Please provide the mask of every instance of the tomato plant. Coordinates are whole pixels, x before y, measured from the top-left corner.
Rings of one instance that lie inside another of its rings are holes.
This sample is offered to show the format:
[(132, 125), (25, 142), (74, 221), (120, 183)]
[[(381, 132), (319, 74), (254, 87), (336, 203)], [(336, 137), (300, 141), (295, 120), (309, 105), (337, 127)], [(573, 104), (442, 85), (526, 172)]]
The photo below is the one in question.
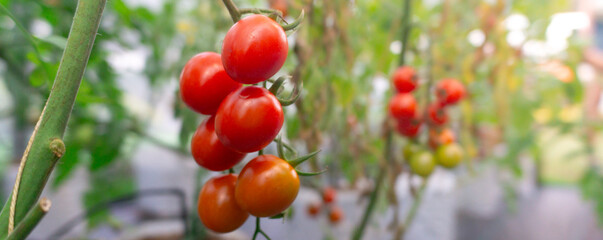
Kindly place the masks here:
[(460, 81), (451, 78), (447, 78), (440, 81), (436, 86), (436, 94), (439, 102), (446, 105), (456, 104), (465, 94), (465, 89), (463, 85)]
[(207, 169), (214, 171), (222, 171), (230, 169), (244, 158), (246, 154), (238, 152), (224, 146), (216, 134), (214, 127), (215, 117), (211, 115), (211, 117), (202, 122), (199, 126), (192, 138), (191, 145), (191, 151), (196, 163)]
[(278, 134), (284, 122), (284, 117), (282, 107), (274, 95), (267, 90), (263, 88), (252, 86), (246, 86), (232, 93), (224, 99), (216, 114), (215, 127), (217, 135), (221, 142), (228, 147), (240, 152), (248, 152), (259, 151), (269, 144)]
[(411, 118), (413, 119), (403, 119), (396, 122), (396, 129), (400, 135), (406, 136), (412, 138), (416, 137), (421, 129), (422, 123), (420, 120), (416, 118)]
[(213, 231), (221, 233), (230, 232), (240, 227), (247, 219), (249, 214), (238, 205), (235, 199), (235, 187), (237, 180), (237, 174), (228, 174), (219, 177), (215, 177), (206, 182), (201, 191), (198, 198), (198, 213), (200, 218), (205, 226)]
[(180, 94), (183, 101), (192, 109), (202, 114), (213, 115), (217, 110), (220, 104), (225, 97), (233, 91), (243, 85), (231, 79), (225, 71), (219, 54), (211, 52), (203, 52), (194, 56), (187, 62), (182, 71), (180, 79)]
[(339, 223), (343, 218), (344, 217), (344, 213), (342, 209), (338, 206), (334, 205), (336, 206), (331, 206), (329, 213), (329, 219), (330, 223), (335, 224)]
[(283, 66), (288, 54), (288, 44), (286, 35), (284, 29), (272, 19), (262, 15), (251, 15), (240, 20), (232, 26), (225, 36), (222, 49), (222, 59), (226, 72), (236, 81), (247, 84), (254, 84), (266, 80), (271, 77)]
[(236, 185), (235, 194), (237, 202), (241, 208), (253, 215), (259, 217), (269, 217), (280, 213), (289, 207), (296, 197), (300, 187), (300, 181), (298, 175), (293, 167), (286, 161), (273, 155), (260, 155), (249, 162), (241, 171)]
[(309, 204), (308, 203), (307, 210), (308, 215), (312, 217), (316, 217), (320, 212), (321, 208), (321, 204), (318, 202), (313, 202)]
[(438, 103), (433, 103), (429, 105), (428, 110), (428, 115), (430, 123), (434, 124), (435, 125), (441, 125), (445, 124), (448, 120), (448, 116), (445, 110), (445, 108)]
[(330, 187), (325, 187), (322, 194), (323, 200), (326, 203), (331, 203), (335, 201), (336, 199), (336, 194), (337, 194), (334, 188)]

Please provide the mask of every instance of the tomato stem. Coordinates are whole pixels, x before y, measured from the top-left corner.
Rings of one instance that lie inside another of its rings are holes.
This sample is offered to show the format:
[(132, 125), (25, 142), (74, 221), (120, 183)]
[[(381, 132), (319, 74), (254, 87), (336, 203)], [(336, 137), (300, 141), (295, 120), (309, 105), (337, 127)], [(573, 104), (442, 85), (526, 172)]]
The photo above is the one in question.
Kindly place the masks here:
[(271, 240), (269, 236), (261, 229), (260, 222), (260, 217), (256, 217), (256, 226), (254, 234), (252, 239), (255, 240), (257, 238), (258, 234), (262, 234), (267, 240)]
[(232, 0), (223, 0), (223, 2), (228, 10), (231, 17), (234, 23), (238, 22), (240, 20), (241, 16), (241, 14), (236, 5)]

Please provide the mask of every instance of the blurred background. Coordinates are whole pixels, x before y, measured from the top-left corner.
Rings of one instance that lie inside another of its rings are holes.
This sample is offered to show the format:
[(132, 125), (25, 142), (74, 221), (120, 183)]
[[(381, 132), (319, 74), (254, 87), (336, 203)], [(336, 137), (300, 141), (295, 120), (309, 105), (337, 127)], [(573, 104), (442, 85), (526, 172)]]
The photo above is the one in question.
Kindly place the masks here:
[[(454, 170), (437, 169), (430, 178), (417, 214), (404, 239), (412, 240), (554, 239), (603, 240), (603, 126), (601, 98), (603, 79), (603, 0), (414, 0), (411, 17), (412, 27), (407, 46), (406, 64), (417, 69), (421, 84), (452, 76), (464, 82), (469, 95), (450, 112), (451, 127), (467, 154), (462, 165)], [(189, 110), (178, 97), (179, 72), (190, 57), (202, 51), (221, 51), (222, 40), (232, 22), (221, 0), (109, 0), (66, 132), (67, 151), (56, 167), (44, 195), (53, 201), (52, 209), (30, 237), (40, 239), (250, 239), (255, 227), (252, 218), (236, 232), (218, 236), (204, 229), (196, 214), (197, 193), (205, 180), (217, 174), (199, 168), (190, 156), (190, 137), (204, 117)], [(290, 219), (263, 220), (263, 229), (274, 239), (349, 239), (363, 212), (383, 155), (382, 123), (387, 114), (387, 102), (393, 93), (390, 76), (400, 63), (403, 0), (235, 0), (239, 7), (286, 8), (290, 22), (304, 9), (307, 17), (298, 32), (289, 36), (290, 55), (279, 75), (291, 74), (305, 81), (303, 95), (300, 102), (286, 108), (285, 138), (301, 153), (323, 150), (307, 169), (328, 168), (327, 174), (304, 179)], [(52, 87), (76, 5), (76, 0), (0, 0), (16, 21), (4, 12), (0, 13), (0, 199), (5, 202), (12, 189), (22, 153)], [(391, 218), (408, 213), (413, 199), (409, 186), (421, 180), (404, 170), (387, 179), (363, 239), (392, 239)], [(311, 218), (307, 205), (320, 200), (323, 186), (336, 188), (337, 202), (344, 214), (340, 223), (331, 223), (325, 212)], [(400, 156), (407, 140), (398, 136), (394, 137), (394, 156)], [(272, 144), (267, 151), (274, 152)]]

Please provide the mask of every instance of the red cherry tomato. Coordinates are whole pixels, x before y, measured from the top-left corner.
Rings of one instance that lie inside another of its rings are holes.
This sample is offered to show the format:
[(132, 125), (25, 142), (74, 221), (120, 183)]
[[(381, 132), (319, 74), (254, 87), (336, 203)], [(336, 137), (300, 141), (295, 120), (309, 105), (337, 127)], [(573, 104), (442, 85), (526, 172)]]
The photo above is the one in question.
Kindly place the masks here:
[(214, 115), (200, 124), (192, 138), (191, 147), (192, 154), (197, 164), (207, 169), (214, 171), (223, 171), (231, 168), (242, 160), (246, 154), (237, 152), (224, 146), (219, 140), (214, 129)]
[(216, 232), (221, 233), (230, 232), (237, 229), (245, 222), (249, 215), (249, 214), (240, 208), (235, 199), (235, 187), (237, 179), (237, 174), (229, 174), (210, 179), (203, 187), (199, 195), (197, 208), (200, 219), (206, 227)]
[(184, 67), (180, 77), (180, 94), (183, 101), (192, 109), (197, 112), (208, 115), (213, 115), (224, 98), (233, 91), (243, 85), (231, 79), (225, 71), (219, 54), (211, 52), (203, 52), (191, 58)]
[(436, 94), (438, 98), (438, 101), (444, 105), (451, 105), (457, 103), (460, 99), (464, 97), (465, 93), (465, 89), (462, 83), (455, 79), (442, 79), (436, 86)]
[(453, 143), (455, 140), (455, 135), (453, 131), (448, 128), (446, 128), (439, 131), (433, 129), (429, 131), (429, 141), (428, 141), (430, 146), (435, 149), (439, 146)]
[(287, 209), (294, 201), (299, 191), (300, 185), (300, 180), (295, 170), (288, 162), (273, 155), (260, 155), (249, 162), (241, 171), (236, 185), (235, 194), (237, 202), (241, 208), (253, 215), (259, 217), (266, 217), (273, 216)]
[(389, 110), (391, 115), (398, 120), (414, 118), (416, 114), (416, 100), (412, 94), (401, 93), (396, 95), (390, 100), (389, 105)]
[(329, 214), (329, 219), (332, 224), (336, 224), (340, 222), (342, 219), (344, 215), (342, 210), (340, 207), (336, 206), (332, 206), (330, 211)]
[(288, 8), (287, 10), (288, 5), (287, 0), (270, 0), (269, 3), (271, 9), (280, 10), (284, 18), (285, 17), (288, 15)]
[(406, 66), (402, 66), (397, 69), (394, 73), (393, 78), (393, 82), (396, 89), (399, 93), (407, 93), (411, 92), (416, 88), (417, 84), (417, 76), (415, 70), (411, 67)]
[(282, 107), (274, 95), (264, 88), (252, 86), (246, 86), (232, 93), (224, 99), (216, 114), (215, 126), (217, 135), (221, 142), (226, 146), (240, 152), (252, 152), (261, 150), (271, 142), (278, 134), (284, 122), (284, 116)]
[(309, 216), (314, 217), (316, 217), (320, 211), (321, 207), (321, 204), (318, 202), (311, 202), (307, 207), (307, 211)]
[(420, 120), (415, 118), (411, 119), (407, 119), (409, 120), (404, 119), (399, 121), (397, 121), (397, 128), (398, 133), (404, 136), (412, 138), (416, 137), (420, 130), (422, 124)]
[(283, 66), (288, 54), (288, 46), (287, 37), (282, 27), (273, 20), (260, 14), (248, 16), (240, 20), (231, 27), (224, 38), (222, 50), (222, 59), (226, 72), (236, 81), (247, 84), (254, 84), (266, 80), (272, 76)]
[(441, 125), (445, 124), (448, 120), (448, 117), (444, 107), (442, 106), (438, 103), (433, 103), (429, 105), (428, 109), (429, 119), (432, 124), (437, 125)]
[(336, 191), (334, 188), (330, 187), (325, 187), (323, 191), (323, 201), (327, 203), (331, 203), (335, 201), (336, 197)]

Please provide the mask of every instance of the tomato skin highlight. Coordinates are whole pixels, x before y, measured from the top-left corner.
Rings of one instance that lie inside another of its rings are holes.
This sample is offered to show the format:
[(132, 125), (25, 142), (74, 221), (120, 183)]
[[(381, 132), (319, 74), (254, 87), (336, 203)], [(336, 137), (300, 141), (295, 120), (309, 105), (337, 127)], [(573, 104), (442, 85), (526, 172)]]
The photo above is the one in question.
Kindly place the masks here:
[(240, 207), (252, 215), (259, 217), (269, 217), (280, 213), (287, 209), (294, 201), (299, 191), (300, 185), (299, 178), (294, 168), (288, 162), (273, 155), (260, 155), (249, 162), (242, 170), (239, 175), (235, 190), (235, 198)]
[(238, 152), (226, 147), (219, 140), (215, 132), (214, 125), (215, 116), (211, 116), (200, 124), (193, 136), (191, 142), (191, 149), (192, 155), (198, 165), (212, 171), (222, 171), (230, 169), (242, 160), (246, 154)]
[(216, 113), (215, 128), (218, 137), (224, 145), (237, 151), (247, 153), (261, 150), (269, 144), (278, 134), (283, 124), (284, 118), (282, 107), (274, 95), (264, 88), (252, 86), (246, 86), (232, 93), (226, 97)]
[(389, 104), (389, 111), (391, 115), (399, 121), (406, 119), (410, 119), (416, 116), (416, 101), (413, 95), (405, 93), (395, 95), (390, 101)]
[(283, 28), (273, 20), (263, 15), (256, 14), (243, 18), (233, 25), (227, 33), (224, 39), (222, 50), (222, 60), (225, 69), (229, 76), (238, 82), (246, 84), (254, 84), (266, 80), (274, 75), (283, 66), (288, 54), (288, 46), (287, 37)]
[(213, 52), (203, 52), (194, 56), (188, 61), (184, 67), (180, 77), (180, 96), (184, 103), (193, 110), (202, 114), (209, 115), (214, 115), (223, 99), (229, 94), (242, 86), (242, 84), (235, 81), (230, 78), (224, 69), (220, 55)]
[(417, 78), (416, 71), (411, 67), (406, 66), (402, 66), (397, 69), (394, 73), (392, 79), (394, 85), (396, 89), (399, 93), (407, 93), (411, 92), (416, 89), (417, 85)]
[(448, 78), (449, 79), (444, 79), (437, 83), (435, 90), (439, 102), (444, 105), (450, 105), (455, 104), (459, 101), (464, 97), (466, 93), (464, 85), (456, 79)]
[(247, 219), (249, 214), (240, 208), (235, 199), (235, 187), (237, 179), (237, 174), (228, 174), (217, 177), (215, 177), (206, 182), (199, 194), (197, 208), (199, 216), (205, 226), (215, 232), (221, 233), (225, 233), (233, 231), (240, 227)]
[(436, 160), (438, 163), (440, 165), (447, 168), (453, 168), (457, 166), (461, 162), (464, 155), (464, 151), (460, 145), (456, 143), (452, 143), (439, 146), (436, 152)]

